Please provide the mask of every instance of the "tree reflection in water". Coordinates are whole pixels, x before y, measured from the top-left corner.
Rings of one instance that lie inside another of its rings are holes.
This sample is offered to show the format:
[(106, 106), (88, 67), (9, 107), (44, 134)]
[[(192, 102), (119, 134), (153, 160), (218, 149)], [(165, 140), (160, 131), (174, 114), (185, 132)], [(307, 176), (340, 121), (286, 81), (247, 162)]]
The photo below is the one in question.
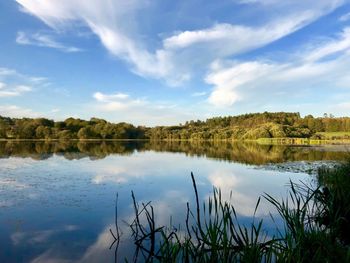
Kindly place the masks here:
[(19, 157), (28, 157), (39, 160), (47, 159), (54, 155), (59, 155), (69, 160), (85, 158), (96, 159), (102, 159), (110, 155), (116, 154), (121, 155), (129, 155), (136, 151), (140, 152), (146, 151), (184, 153), (189, 156), (205, 157), (210, 158), (241, 163), (255, 165), (260, 165), (270, 163), (280, 163), (290, 161), (311, 161), (342, 160), (346, 159), (349, 155), (349, 146), (344, 145), (324, 146), (300, 146), (278, 145), (263, 145), (252, 142), (220, 142), (198, 141), (0, 141), (0, 158)]

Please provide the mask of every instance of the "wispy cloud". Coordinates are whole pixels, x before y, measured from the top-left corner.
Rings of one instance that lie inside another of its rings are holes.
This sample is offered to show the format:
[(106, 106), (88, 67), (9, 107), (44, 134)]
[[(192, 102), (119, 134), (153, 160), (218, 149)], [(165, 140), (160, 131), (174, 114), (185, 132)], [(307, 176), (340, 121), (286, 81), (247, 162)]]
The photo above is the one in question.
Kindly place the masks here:
[(41, 87), (46, 85), (48, 80), (47, 78), (43, 77), (31, 76), (23, 74), (13, 69), (2, 67), (0, 67), (0, 99), (3, 98), (17, 97), (26, 94), (35, 90), (36, 89), (32, 87)]
[(339, 21), (344, 22), (348, 21), (349, 19), (350, 21), (350, 12), (348, 13), (347, 13), (339, 17)]
[(350, 27), (347, 27), (343, 29), (343, 30), (339, 35), (338, 33), (338, 38), (334, 39), (331, 39), (320, 45), (315, 47), (315, 46), (311, 47), (310, 53), (305, 57), (305, 60), (310, 62), (315, 61), (326, 58), (328, 56), (333, 55), (337, 53), (340, 53), (345, 52), (350, 50)]
[[(216, 52), (216, 55), (221, 56), (239, 54), (252, 49), (263, 46), (291, 33), (302, 27), (316, 18), (315, 14), (309, 12), (299, 13), (299, 16), (295, 19), (287, 18), (279, 19), (261, 27), (252, 27), (239, 25), (225, 24), (218, 24), (206, 29), (194, 31), (186, 31), (179, 33), (164, 40), (164, 47), (167, 49), (181, 49), (200, 44), (207, 43), (208, 45), (207, 49)], [(234, 43), (234, 45), (222, 45), (222, 43)]]
[(6, 82), (8, 80), (14, 80), (15, 82), (28, 83), (38, 85), (46, 85), (48, 81), (49, 80), (45, 77), (39, 76), (32, 76), (21, 73), (14, 69), (7, 68), (3, 67), (0, 67), (0, 81)]
[(119, 100), (124, 100), (130, 97), (129, 96), (129, 95), (124, 93), (106, 94), (104, 94), (100, 92), (97, 92), (93, 94), (93, 97), (98, 101), (104, 102), (108, 101), (112, 101), (116, 99)]
[(192, 97), (201, 97), (206, 95), (208, 93), (206, 92), (194, 92), (196, 93), (192, 93)]
[(206, 82), (214, 86), (208, 100), (213, 105), (220, 107), (230, 107), (239, 100), (260, 101), (265, 100), (266, 103), (271, 100), (271, 96), (275, 99), (280, 96), (282, 101), (286, 93), (290, 94), (289, 100), (292, 100), (294, 96), (298, 96), (299, 101), (302, 96), (310, 97), (313, 93), (318, 96), (328, 93), (320, 91), (323, 89), (329, 89), (329, 85), (334, 89), (341, 89), (350, 87), (347, 81), (343, 79), (347, 77), (347, 71), (350, 66), (350, 47), (349, 42), (350, 38), (350, 34), (349, 28), (345, 28), (338, 36), (314, 47), (307, 46), (302, 52), (292, 55), (289, 62), (267, 61), (263, 61), (259, 60), (246, 62), (236, 61), (218, 61), (212, 65), (211, 69), (205, 79)]
[(33, 111), (32, 109), (24, 108), (21, 107), (16, 105), (0, 105), (0, 115), (3, 116), (17, 118), (27, 117), (31, 117), (35, 118), (40, 116), (42, 115), (38, 113)]
[(142, 99), (131, 99), (128, 94), (120, 93), (109, 94), (105, 94), (100, 92), (97, 92), (93, 94), (93, 98), (99, 103), (98, 108), (99, 110), (108, 111), (112, 111), (125, 110), (134, 107), (136, 107), (144, 105), (148, 102)]
[(5, 97), (10, 97), (19, 96), (23, 94), (24, 93), (32, 91), (32, 88), (29, 86), (21, 85), (13, 86), (9, 86), (6, 84), (2, 82), (0, 82), (0, 98)]
[(141, 33), (134, 30), (138, 26), (133, 27), (129, 24), (137, 24), (138, 9), (147, 8), (147, 1), (140, 0), (122, 1), (92, 0), (88, 3), (83, 0), (70, 1), (54, 0), (44, 2), (37, 0), (16, 0), (27, 12), (37, 17), (54, 29), (62, 28), (83, 22), (100, 40), (106, 49), (115, 56), (124, 60), (132, 66), (132, 71), (142, 76), (166, 80), (169, 85), (179, 85), (183, 82), (190, 79), (195, 68), (199, 66), (205, 68), (214, 60), (236, 55), (261, 47), (292, 33), (316, 20), (320, 17), (332, 11), (337, 7), (343, 4), (344, 0), (320, 0), (316, 6), (312, 0), (301, 1), (242, 1), (253, 4), (266, 3), (274, 7), (269, 20), (265, 24), (254, 26), (224, 23), (218, 22), (210, 27), (196, 30), (182, 30), (160, 40), (156, 49), (151, 51), (146, 48), (147, 44), (137, 37)]
[(0, 66), (0, 76), (6, 76), (18, 74), (17, 73), (15, 70), (6, 68), (1, 68)]
[(87, 107), (95, 112), (95, 115), (117, 122), (130, 122), (137, 125), (151, 125), (149, 126), (160, 125), (177, 124), (193, 118), (199, 119), (199, 113), (194, 113), (193, 109), (189, 107), (185, 110), (180, 106), (173, 103), (158, 101), (151, 101), (146, 98), (133, 97), (128, 94), (118, 92), (109, 94), (107, 94), (100, 92), (93, 93), (94, 102), (85, 106)]
[[(214, 89), (210, 95), (208, 101), (212, 104), (219, 107), (225, 107), (233, 105), (236, 102), (241, 99), (241, 95), (237, 92), (237, 88), (241, 86), (250, 82), (255, 81), (260, 77), (270, 71), (271, 66), (267, 64), (255, 62), (235, 63), (224, 63), (217, 61), (212, 66), (212, 71), (206, 76), (205, 81), (209, 84), (214, 85)], [(227, 65), (231, 64), (231, 66)]]
[(61, 111), (62, 110), (58, 108), (54, 108), (49, 112), (52, 113), (57, 113)]
[(26, 117), (47, 117), (54, 116), (55, 112), (51, 112), (50, 109), (54, 105), (45, 105), (45, 103), (41, 103), (40, 106), (44, 108), (49, 108), (45, 111), (37, 110), (37, 105), (23, 106), (23, 101), (30, 101), (35, 95), (35, 101), (44, 97), (46, 91), (46, 87), (49, 83), (47, 77), (31, 76), (10, 68), (0, 67), (0, 115), (3, 116), (19, 118)]
[(16, 39), (16, 43), (22, 45), (29, 45), (41, 47), (53, 48), (67, 53), (78, 52), (82, 51), (82, 49), (72, 46), (68, 46), (61, 43), (55, 40), (52, 36), (40, 33), (28, 34), (22, 31), (18, 31)]

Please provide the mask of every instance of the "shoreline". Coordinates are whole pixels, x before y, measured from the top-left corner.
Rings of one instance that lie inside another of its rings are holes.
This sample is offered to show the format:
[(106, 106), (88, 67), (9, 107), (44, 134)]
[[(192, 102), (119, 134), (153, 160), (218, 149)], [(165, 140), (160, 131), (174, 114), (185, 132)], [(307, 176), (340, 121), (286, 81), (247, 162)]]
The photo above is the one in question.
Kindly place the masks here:
[(222, 143), (255, 143), (261, 145), (275, 145), (306, 146), (313, 145), (311, 146), (323, 145), (350, 145), (350, 139), (323, 140), (316, 139), (302, 138), (290, 138), (287, 137), (283, 138), (267, 138), (249, 139), (243, 140), (237, 139), (227, 140), (229, 139), (218, 140), (206, 139), (208, 140), (188, 139), (162, 139), (158, 140), (150, 139), (9, 139), (11, 138), (3, 139), (5, 138), (0, 139), (0, 142), (66, 142), (64, 141), (73, 142), (199, 142)]

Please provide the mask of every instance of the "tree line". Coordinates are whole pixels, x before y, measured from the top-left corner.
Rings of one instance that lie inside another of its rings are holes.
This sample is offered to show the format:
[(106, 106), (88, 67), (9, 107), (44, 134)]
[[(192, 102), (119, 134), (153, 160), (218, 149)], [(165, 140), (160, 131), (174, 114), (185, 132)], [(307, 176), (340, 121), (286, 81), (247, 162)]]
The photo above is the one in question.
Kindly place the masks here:
[(277, 112), (275, 113), (266, 112), (262, 113), (254, 113), (235, 116), (220, 117), (210, 118), (204, 121), (199, 120), (195, 121), (189, 121), (184, 124), (172, 126), (160, 126), (154, 127), (136, 126), (124, 122), (115, 124), (99, 118), (92, 118), (88, 121), (77, 118), (69, 118), (63, 121), (55, 121), (44, 118), (18, 118), (0, 117), (0, 138), (5, 139), (116, 139), (139, 139), (162, 140), (254, 140), (260, 138), (302, 138), (325, 139), (325, 133), (343, 132), (344, 134), (334, 136), (339, 136), (343, 139), (350, 139), (349, 135), (345, 133), (350, 131), (350, 117), (345, 117), (335, 118), (334, 116), (325, 114), (323, 117), (314, 117), (310, 114), (302, 118), (299, 113), (293, 113)]
[(15, 118), (1, 117), (0, 115), (0, 138), (13, 139), (144, 139), (146, 127), (135, 127), (134, 125), (122, 122), (122, 123), (113, 124), (102, 119), (92, 118), (88, 121), (77, 118), (69, 118), (63, 121), (55, 121), (44, 118)]
[[(344, 117), (336, 118), (331, 115), (316, 118), (311, 115), (301, 117), (299, 113), (293, 113), (277, 112), (275, 113), (265, 112), (263, 113), (255, 113), (236, 116), (220, 117), (211, 118), (204, 121), (199, 120), (187, 122), (183, 125), (173, 126), (161, 126), (146, 130), (146, 137), (151, 139), (186, 140), (254, 140), (260, 138), (302, 138), (325, 139), (325, 133), (344, 132), (350, 132), (350, 117)], [(331, 139), (350, 139), (350, 135), (342, 134), (341, 137)]]

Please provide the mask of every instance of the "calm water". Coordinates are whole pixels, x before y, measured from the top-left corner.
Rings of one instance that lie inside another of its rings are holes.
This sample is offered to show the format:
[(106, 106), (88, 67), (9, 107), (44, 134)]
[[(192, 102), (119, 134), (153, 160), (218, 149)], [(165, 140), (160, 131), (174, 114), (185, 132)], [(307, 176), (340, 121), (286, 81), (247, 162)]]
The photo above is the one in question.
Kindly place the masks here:
[[(224, 198), (228, 199), (232, 190), (232, 200), (242, 221), (250, 221), (258, 197), (265, 192), (277, 197), (285, 196), (286, 185), (290, 179), (294, 181), (302, 180), (312, 182), (313, 176), (300, 172), (296, 172), (291, 169), (287, 172), (273, 167), (288, 162), (295, 162), (300, 165), (346, 159), (348, 155), (348, 146), (297, 147), (287, 146), (263, 146), (254, 144), (166, 143), (133, 142), (129, 143), (88, 143), (0, 142), (0, 262), (114, 262), (114, 250), (109, 249), (113, 239), (109, 232), (114, 226), (114, 217), (116, 193), (119, 194), (119, 220), (131, 221), (133, 214), (130, 190), (135, 192), (137, 200), (141, 202), (151, 201), (155, 208), (158, 223), (168, 225), (170, 214), (173, 222), (183, 224), (187, 201), (193, 204), (194, 198), (190, 176), (191, 171), (195, 174), (201, 198), (205, 199), (212, 194), (212, 186), (221, 188)], [(132, 253), (126, 225), (120, 222), (124, 234), (120, 247), (120, 257)], [(275, 213), (266, 203), (262, 203), (257, 216), (268, 220), (269, 212)], [(267, 231), (274, 231), (275, 226), (269, 222)]]

